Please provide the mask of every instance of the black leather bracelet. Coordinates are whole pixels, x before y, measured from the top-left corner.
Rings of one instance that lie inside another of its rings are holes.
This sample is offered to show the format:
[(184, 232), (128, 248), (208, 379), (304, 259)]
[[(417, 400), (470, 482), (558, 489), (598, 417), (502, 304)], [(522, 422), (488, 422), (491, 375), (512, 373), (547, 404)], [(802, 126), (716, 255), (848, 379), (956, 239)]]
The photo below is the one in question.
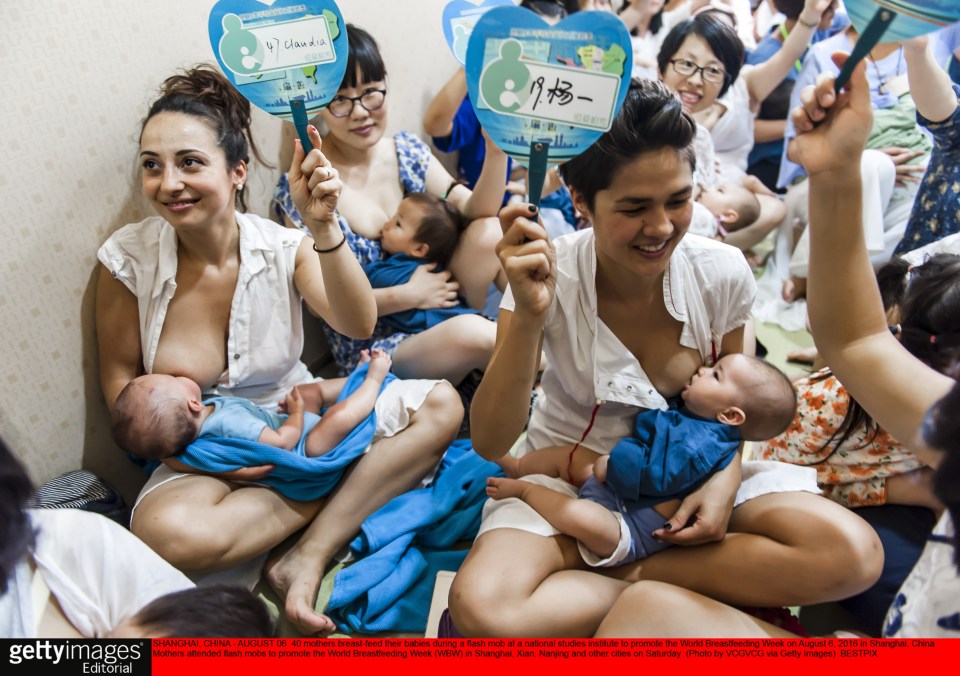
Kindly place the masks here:
[(320, 254), (324, 254), (333, 252), (340, 248), (346, 241), (346, 236), (343, 232), (343, 237), (341, 241), (336, 245), (330, 248), (324, 249), (317, 249), (315, 241), (313, 245), (313, 249), (316, 253)]

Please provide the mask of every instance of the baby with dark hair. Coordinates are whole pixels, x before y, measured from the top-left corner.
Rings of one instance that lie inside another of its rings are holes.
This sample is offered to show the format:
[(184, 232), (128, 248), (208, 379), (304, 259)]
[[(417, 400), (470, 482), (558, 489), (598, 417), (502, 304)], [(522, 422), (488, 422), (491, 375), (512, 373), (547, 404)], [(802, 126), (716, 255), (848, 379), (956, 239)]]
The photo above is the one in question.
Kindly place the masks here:
[[(397, 212), (383, 225), (380, 242), (381, 250), (389, 255), (386, 259), (371, 262), (363, 267), (373, 288), (386, 288), (399, 286), (407, 282), (420, 265), (430, 265), (435, 273), (448, 266), (466, 223), (456, 209), (444, 199), (422, 192), (414, 192), (405, 196), (398, 207)], [(464, 305), (456, 294), (451, 294), (444, 307), (409, 309), (381, 316), (383, 322), (408, 333), (419, 333), (451, 317), (463, 314), (476, 314), (475, 310)]]
[(119, 624), (109, 633), (108, 638), (265, 638), (272, 636), (272, 624), (266, 607), (263, 602), (243, 587), (221, 584), (190, 588), (159, 597)]
[(681, 499), (730, 463), (743, 440), (763, 440), (781, 433), (793, 421), (797, 402), (791, 382), (779, 369), (761, 359), (733, 353), (720, 359), (713, 367), (701, 367), (681, 393), (682, 405), (667, 410), (651, 409), (637, 415), (634, 436), (621, 440), (607, 456), (575, 445), (539, 449), (516, 459), (506, 457), (498, 461), (510, 477), (541, 474), (562, 478), (581, 486), (578, 499), (520, 478), (488, 478), (487, 495), (494, 499), (516, 498), (528, 504), (559, 531), (577, 539), (582, 558), (591, 566), (612, 567), (642, 559), (670, 545), (652, 536), (675, 512)]

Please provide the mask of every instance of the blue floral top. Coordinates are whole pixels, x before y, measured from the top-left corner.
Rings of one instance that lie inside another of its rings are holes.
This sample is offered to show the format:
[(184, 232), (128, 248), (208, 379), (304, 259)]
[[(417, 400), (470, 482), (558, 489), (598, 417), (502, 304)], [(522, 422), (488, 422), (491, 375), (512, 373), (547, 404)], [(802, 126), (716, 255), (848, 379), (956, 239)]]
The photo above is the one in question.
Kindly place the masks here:
[[(397, 346), (410, 335), (388, 326), (379, 320), (372, 336), (367, 339), (352, 339), (336, 332), (328, 326), (324, 325), (325, 334), (341, 373), (344, 377), (356, 367), (360, 350), (378, 348), (392, 355)], [(399, 167), (399, 178), (405, 194), (425, 191), (425, 177), (432, 155), (428, 146), (413, 133), (401, 132), (394, 137)], [(352, 231), (345, 219), (339, 215), (339, 224), (347, 239), (347, 243), (362, 265), (385, 259), (378, 240), (370, 240)], [(309, 232), (300, 217), (292, 200), (287, 175), (283, 174), (279, 179), (271, 205), (274, 212), (282, 219), (286, 217), (304, 231)]]
[[(920, 184), (904, 235), (893, 254), (901, 255), (949, 235), (960, 231), (960, 103), (949, 118), (941, 122), (933, 122), (917, 114), (918, 124), (928, 129), (933, 135), (934, 145), (926, 172)], [(960, 86), (953, 84), (954, 91), (960, 100)]]

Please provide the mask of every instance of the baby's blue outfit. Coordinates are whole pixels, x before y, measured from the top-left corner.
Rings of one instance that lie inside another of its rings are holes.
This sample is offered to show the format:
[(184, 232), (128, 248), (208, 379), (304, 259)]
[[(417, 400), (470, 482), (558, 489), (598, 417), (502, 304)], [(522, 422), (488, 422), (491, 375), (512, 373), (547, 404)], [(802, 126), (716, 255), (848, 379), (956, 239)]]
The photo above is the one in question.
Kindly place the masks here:
[(682, 407), (665, 410), (651, 409), (638, 414), (635, 423), (635, 435), (619, 441), (610, 454), (605, 485), (591, 477), (581, 489), (579, 495), (622, 515), (630, 534), (629, 552), (626, 557), (605, 565), (619, 565), (642, 559), (671, 545), (653, 539), (651, 532), (663, 526), (665, 519), (652, 506), (673, 499), (683, 498), (713, 474), (727, 466), (738, 451), (742, 438), (738, 428), (699, 416)]
[[(214, 397), (204, 401), (205, 405), (214, 405), (215, 409), (202, 423), (198, 438), (227, 438), (242, 439), (257, 442), (265, 426), (277, 431), (287, 419), (287, 415), (273, 412), (258, 406), (245, 399), (236, 397)], [(304, 412), (304, 423), (302, 433), (297, 445), (293, 450), (301, 455), (305, 455), (304, 443), (309, 432), (319, 422), (320, 416), (310, 412)]]
[[(475, 310), (461, 303), (451, 308), (438, 308), (423, 310), (415, 308), (381, 316), (379, 321), (408, 334), (422, 332), (452, 317), (463, 314), (479, 314)], [(407, 282), (419, 266), (427, 261), (403, 254), (394, 254), (383, 260), (374, 260), (362, 266), (373, 288), (386, 288), (403, 284)]]

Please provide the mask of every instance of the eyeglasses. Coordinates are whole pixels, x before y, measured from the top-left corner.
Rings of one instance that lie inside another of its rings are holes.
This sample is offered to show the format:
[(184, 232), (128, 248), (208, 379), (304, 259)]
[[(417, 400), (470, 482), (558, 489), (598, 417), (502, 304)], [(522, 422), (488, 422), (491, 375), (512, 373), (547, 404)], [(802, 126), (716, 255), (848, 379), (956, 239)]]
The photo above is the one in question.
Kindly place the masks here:
[(683, 59), (677, 59), (669, 61), (676, 72), (680, 75), (688, 77), (699, 71), (704, 81), (721, 84), (726, 80), (726, 73), (723, 69), (716, 66), (701, 66), (691, 61)]
[(342, 118), (349, 116), (353, 111), (355, 103), (359, 102), (362, 107), (370, 113), (381, 108), (385, 101), (386, 89), (376, 89), (366, 91), (358, 97), (335, 96), (328, 105), (327, 109), (333, 117)]

